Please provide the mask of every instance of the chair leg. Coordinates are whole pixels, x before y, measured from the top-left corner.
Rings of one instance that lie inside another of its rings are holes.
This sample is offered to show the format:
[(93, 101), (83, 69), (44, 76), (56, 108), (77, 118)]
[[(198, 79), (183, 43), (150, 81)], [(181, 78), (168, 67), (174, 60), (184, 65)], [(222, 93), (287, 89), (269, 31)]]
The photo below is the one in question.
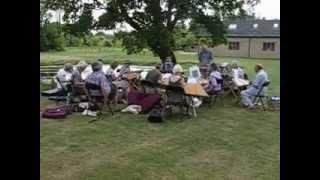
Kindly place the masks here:
[(264, 112), (266, 110), (265, 105), (262, 98), (260, 98), (260, 99), (262, 106)]
[(234, 97), (237, 98), (237, 94), (235, 92), (233, 88), (231, 88), (231, 91)]
[(224, 106), (224, 100), (222, 95), (219, 95), (219, 96), (222, 106)]
[(211, 96), (210, 95), (207, 99), (208, 106), (211, 108), (212, 107), (213, 97)]
[(215, 106), (218, 96), (219, 95), (214, 95), (213, 98), (212, 102), (212, 106)]
[(252, 102), (254, 104), (255, 104), (257, 100), (257, 96), (256, 98), (255, 96)]
[(108, 108), (111, 113), (111, 115), (114, 115), (114, 113), (111, 107), (109, 102), (108, 101), (107, 106)]

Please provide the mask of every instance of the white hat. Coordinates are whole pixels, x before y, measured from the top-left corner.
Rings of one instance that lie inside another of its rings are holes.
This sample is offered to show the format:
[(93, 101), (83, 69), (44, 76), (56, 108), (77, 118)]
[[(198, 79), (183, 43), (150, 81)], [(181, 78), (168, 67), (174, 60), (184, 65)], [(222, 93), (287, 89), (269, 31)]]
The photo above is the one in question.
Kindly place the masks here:
[(85, 61), (81, 61), (76, 65), (79, 67), (84, 67), (88, 65)]
[(181, 65), (177, 64), (173, 67), (173, 70), (172, 70), (174, 74), (178, 73), (182, 73), (183, 71), (183, 67), (182, 69)]

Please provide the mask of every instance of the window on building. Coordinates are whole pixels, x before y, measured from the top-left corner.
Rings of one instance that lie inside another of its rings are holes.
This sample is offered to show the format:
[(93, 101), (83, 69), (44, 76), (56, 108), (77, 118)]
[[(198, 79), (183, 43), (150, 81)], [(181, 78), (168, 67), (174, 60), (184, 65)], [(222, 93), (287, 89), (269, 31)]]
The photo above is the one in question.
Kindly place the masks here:
[(256, 29), (258, 28), (258, 24), (256, 22), (254, 25), (253, 23), (253, 28)]
[(278, 23), (274, 23), (273, 26), (273, 28), (279, 28), (279, 24)]
[(265, 42), (264, 41), (262, 50), (265, 51), (275, 51), (275, 43), (273, 42)]
[(238, 42), (229, 42), (229, 46), (228, 49), (231, 50), (239, 50), (240, 48), (240, 43)]
[(231, 29), (237, 29), (237, 24), (229, 24), (228, 28)]

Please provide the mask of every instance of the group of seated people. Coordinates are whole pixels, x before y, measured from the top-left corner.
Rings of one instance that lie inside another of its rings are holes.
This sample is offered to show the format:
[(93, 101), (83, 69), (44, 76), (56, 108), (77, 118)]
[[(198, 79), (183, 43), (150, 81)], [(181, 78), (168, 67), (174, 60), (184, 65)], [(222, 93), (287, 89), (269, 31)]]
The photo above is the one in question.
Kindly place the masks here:
[[(123, 65), (120, 69), (116, 70), (118, 66), (117, 62), (112, 63), (108, 69), (104, 69), (102, 61), (100, 60), (93, 62), (90, 66), (84, 61), (79, 62), (75, 67), (69, 63), (65, 64), (64, 68), (59, 70), (56, 76), (60, 81), (62, 85), (66, 86), (69, 84), (73, 84), (79, 94), (84, 93), (86, 84), (89, 84), (99, 86), (103, 97), (103, 101), (107, 101), (109, 96), (113, 89), (119, 87), (114, 87), (113, 82), (118, 81), (123, 81), (122, 76), (131, 71), (128, 64)], [(168, 57), (164, 62), (156, 66), (156, 68), (149, 71), (143, 80), (145, 80), (154, 84), (164, 84), (175, 86), (182, 86), (186, 83), (182, 66), (178, 64), (173, 64)], [(256, 65), (255, 70), (257, 74), (255, 80), (246, 89), (241, 91), (242, 102), (245, 107), (252, 108), (253, 106), (252, 98), (257, 92), (262, 85), (268, 78), (266, 73), (264, 70), (262, 65)], [(207, 83), (203, 85), (204, 90), (210, 95), (212, 95), (223, 90), (223, 73), (220, 67), (215, 63), (211, 63), (208, 70)], [(237, 62), (233, 61), (231, 65), (231, 75), (233, 79), (248, 79), (242, 68), (239, 67)], [(149, 93), (155, 93), (160, 94), (160, 88), (152, 88), (146, 91)], [(128, 93), (128, 87), (126, 84), (124, 87), (125, 94)], [(122, 97), (125, 99), (126, 96)]]
[(93, 62), (90, 67), (84, 60), (80, 62), (74, 66), (69, 63), (65, 64), (63, 68), (59, 70), (55, 78), (61, 82), (57, 84), (57, 88), (63, 88), (60, 86), (69, 87), (72, 85), (72, 90), (74, 95), (78, 95), (85, 94), (85, 86), (88, 84), (99, 86), (102, 94), (105, 98), (105, 102), (113, 89), (111, 88), (117, 88), (113, 86), (113, 81), (123, 81), (122, 78), (123, 74), (129, 72), (129, 65), (123, 65), (117, 72), (116, 69), (119, 65), (115, 62), (110, 65), (110, 68), (105, 69), (102, 62), (98, 60), (98, 61)]
[[(268, 81), (268, 76), (264, 68), (261, 64), (257, 64), (254, 68), (254, 69), (256, 73), (256, 77), (254, 81), (248, 81), (247, 85), (240, 87), (243, 89), (239, 89), (239, 87), (235, 86), (231, 87), (233, 88), (237, 88), (234, 90), (241, 90), (240, 95), (242, 99), (242, 105), (246, 108), (250, 109), (254, 108), (253, 99), (255, 95), (257, 95), (258, 91), (262, 88), (261, 95), (265, 94), (267, 88), (263, 88), (263, 84), (267, 81)], [(214, 63), (212, 63), (210, 67), (210, 74), (208, 79), (209, 81), (208, 85), (205, 86), (205, 89), (208, 94), (214, 94), (221, 91), (222, 86), (221, 88), (223, 78), (220, 71), (219, 70), (218, 66)], [(248, 80), (248, 76), (247, 75), (243, 70), (243, 69), (239, 67), (237, 62), (233, 61), (231, 65), (231, 78), (233, 83), (234, 83), (240, 80)]]

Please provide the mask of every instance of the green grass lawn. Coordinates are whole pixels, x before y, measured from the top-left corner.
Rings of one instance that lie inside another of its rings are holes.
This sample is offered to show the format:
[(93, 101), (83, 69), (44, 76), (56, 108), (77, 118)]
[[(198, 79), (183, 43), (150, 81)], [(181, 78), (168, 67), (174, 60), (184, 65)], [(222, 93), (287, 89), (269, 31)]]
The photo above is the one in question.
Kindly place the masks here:
[[(137, 115), (117, 113), (113, 116), (105, 114), (103, 120), (93, 123), (87, 123), (91, 118), (75, 114), (63, 120), (48, 120), (44, 119), (40, 121), (41, 131), (40, 136), (41, 150), (40, 148), (41, 180), (91, 180), (144, 179), (148, 180), (169, 179), (231, 179), (247, 180), (266, 179), (270, 180), (279, 179), (280, 157), (280, 129), (279, 112), (248, 111), (234, 105), (232, 99), (226, 98), (224, 107), (218, 101), (216, 107), (210, 108), (205, 106), (200, 108), (198, 118), (188, 118), (176, 115), (167, 119), (165, 123), (159, 124), (148, 123), (145, 115)], [(48, 64), (53, 62), (78, 60), (82, 59), (91, 60), (102, 58), (106, 63), (115, 60), (123, 61), (129, 59), (135, 64), (152, 64), (157, 63), (158, 59), (150, 54), (144, 55), (127, 55), (119, 49), (96, 49), (70, 48), (63, 52), (40, 53), (41, 63)], [(279, 95), (280, 89), (280, 61), (274, 60), (240, 59), (240, 63), (248, 73), (250, 78), (254, 78), (253, 65), (260, 62), (265, 66), (271, 81), (270, 94)], [(196, 56), (192, 54), (185, 54), (176, 52), (178, 62), (187, 67), (197, 62)], [(230, 62), (232, 58), (215, 58), (217, 62)], [(43, 107), (51, 103), (45, 100), (41, 100), (39, 105)]]

